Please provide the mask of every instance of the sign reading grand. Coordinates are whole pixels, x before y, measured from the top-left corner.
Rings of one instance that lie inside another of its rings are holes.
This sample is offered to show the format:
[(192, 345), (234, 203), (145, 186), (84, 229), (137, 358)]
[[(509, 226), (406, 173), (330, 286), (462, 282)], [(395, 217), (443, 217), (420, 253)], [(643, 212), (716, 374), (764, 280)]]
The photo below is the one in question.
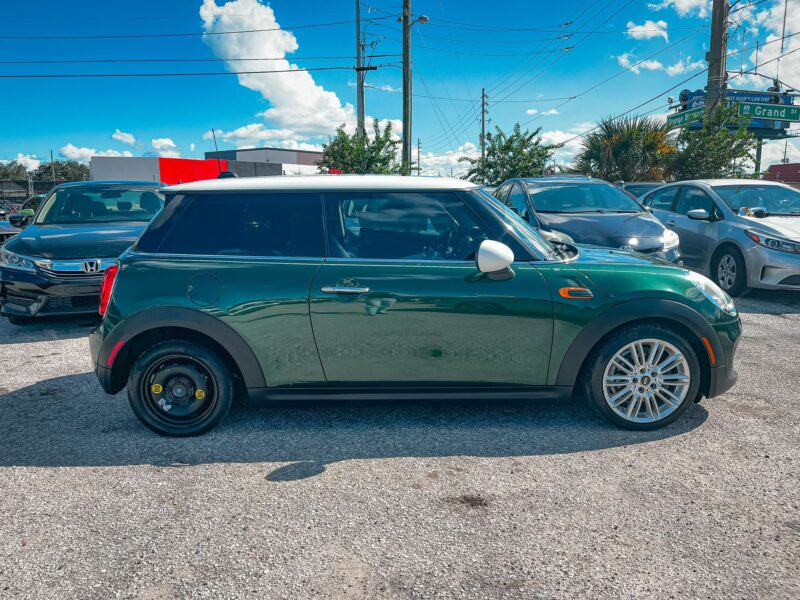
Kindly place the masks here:
[(782, 104), (758, 103), (742, 102), (738, 104), (738, 114), (740, 117), (745, 116), (758, 119), (772, 119), (784, 121), (800, 121), (800, 106), (787, 105)]

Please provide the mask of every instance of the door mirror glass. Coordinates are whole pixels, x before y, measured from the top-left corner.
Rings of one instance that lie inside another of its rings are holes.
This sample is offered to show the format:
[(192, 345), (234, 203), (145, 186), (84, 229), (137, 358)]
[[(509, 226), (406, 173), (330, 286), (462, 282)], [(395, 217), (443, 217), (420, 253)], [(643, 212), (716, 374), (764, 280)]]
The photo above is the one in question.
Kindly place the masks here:
[(687, 211), (687, 215), (690, 219), (697, 220), (710, 220), (710, 216), (709, 212), (705, 209), (695, 209)]
[(500, 242), (492, 240), (484, 240), (479, 247), (476, 261), (478, 270), (484, 273), (495, 273), (507, 270), (514, 261), (514, 255), (512, 250), (506, 245)]
[(25, 208), (20, 211), (20, 214), (27, 217), (31, 217), (34, 216), (34, 210), (29, 208)]

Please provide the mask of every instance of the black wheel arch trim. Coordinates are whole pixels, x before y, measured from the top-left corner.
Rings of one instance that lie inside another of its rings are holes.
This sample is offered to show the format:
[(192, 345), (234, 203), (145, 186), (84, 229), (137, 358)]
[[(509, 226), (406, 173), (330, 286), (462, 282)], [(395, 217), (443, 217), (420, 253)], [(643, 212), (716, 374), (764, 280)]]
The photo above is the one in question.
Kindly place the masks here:
[[(625, 324), (649, 319), (666, 319), (678, 322), (697, 332), (698, 338), (705, 337), (709, 342), (718, 361), (724, 361), (725, 355), (716, 333), (710, 323), (697, 311), (679, 302), (672, 300), (651, 298), (634, 300), (618, 304), (586, 326), (575, 338), (567, 351), (558, 372), (555, 385), (575, 385), (585, 360), (600, 341), (609, 333)], [(713, 367), (723, 366), (724, 362), (717, 362)]]
[[(122, 348), (140, 334), (166, 327), (175, 327), (190, 330), (214, 340), (229, 354), (240, 370), (246, 387), (266, 387), (266, 380), (261, 366), (251, 348), (235, 330), (218, 319), (198, 310), (182, 307), (155, 307), (138, 312), (126, 318), (115, 326), (103, 341), (97, 357), (98, 367), (107, 368), (109, 356), (119, 342), (124, 341)], [(111, 366), (112, 372), (115, 366), (116, 357)]]

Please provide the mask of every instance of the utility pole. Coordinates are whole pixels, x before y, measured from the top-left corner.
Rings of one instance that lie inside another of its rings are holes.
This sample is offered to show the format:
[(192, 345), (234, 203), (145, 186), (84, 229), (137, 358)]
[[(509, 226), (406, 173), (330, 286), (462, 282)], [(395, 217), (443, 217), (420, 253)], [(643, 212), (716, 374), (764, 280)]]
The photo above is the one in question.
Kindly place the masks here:
[(357, 133), (360, 135), (366, 135), (365, 124), (365, 109), (364, 86), (365, 75), (363, 55), (364, 49), (362, 40), (361, 21), (361, 11), (360, 0), (356, 0), (355, 12), (356, 16), (355, 20), (356, 24), (356, 66), (357, 88)]
[(417, 171), (418, 177), (421, 173), (421, 163), (420, 159), (421, 153), (420, 149), (421, 147), (420, 140), (418, 137), (417, 144)]
[(762, 151), (763, 143), (763, 139), (758, 137), (757, 142), (755, 158), (755, 172), (754, 174), (756, 178), (760, 178), (761, 168)]
[(411, 18), (411, 0), (403, 0), (402, 23), (402, 35), (403, 55), (402, 60), (403, 78), (402, 149), (402, 155), (401, 159), (403, 172), (406, 176), (410, 174), (412, 134), (412, 93), (410, 36), (412, 23)]
[(708, 118), (720, 103), (725, 101), (727, 40), (727, 20), (729, 12), (729, 0), (713, 0), (710, 48), (706, 55), (708, 67), (705, 109)]
[(482, 88), (481, 97), (481, 132), (480, 136), (481, 158), (485, 159), (486, 135), (485, 127), (486, 123), (486, 116), (488, 112), (487, 105), (487, 96), (484, 88)]

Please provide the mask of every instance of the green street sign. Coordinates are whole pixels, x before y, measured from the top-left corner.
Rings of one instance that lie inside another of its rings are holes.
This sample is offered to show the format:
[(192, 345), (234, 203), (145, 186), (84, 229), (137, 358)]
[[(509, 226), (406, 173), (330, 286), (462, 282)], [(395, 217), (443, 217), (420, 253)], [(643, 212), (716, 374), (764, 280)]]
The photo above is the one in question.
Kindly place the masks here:
[(701, 119), (705, 111), (705, 107), (702, 106), (670, 115), (667, 118), (667, 125), (671, 127), (678, 127), (683, 126)]
[(800, 106), (764, 103), (754, 103), (742, 102), (738, 104), (738, 115), (741, 117), (747, 116), (751, 118), (786, 121), (800, 121)]

